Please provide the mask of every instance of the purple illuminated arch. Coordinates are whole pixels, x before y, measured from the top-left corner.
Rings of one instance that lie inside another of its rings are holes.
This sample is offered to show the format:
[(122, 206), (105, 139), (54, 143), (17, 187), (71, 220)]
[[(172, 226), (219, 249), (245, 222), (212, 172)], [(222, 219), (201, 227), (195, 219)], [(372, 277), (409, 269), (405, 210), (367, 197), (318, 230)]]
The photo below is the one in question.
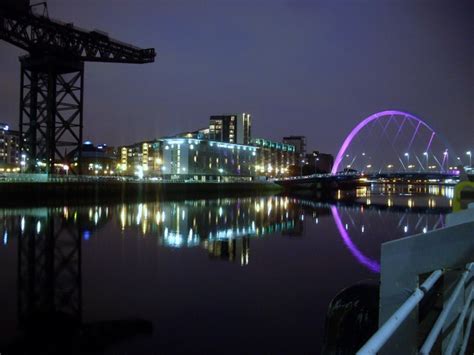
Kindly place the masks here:
[(344, 141), (336, 157), (331, 173), (333, 175), (337, 173), (340, 164), (347, 149), (354, 138), (363, 128), (371, 122), (385, 116), (404, 116), (410, 119), (412, 119), (423, 125), (432, 131), (434, 136), (435, 132), (429, 125), (419, 118), (411, 114), (402, 111), (394, 110), (386, 110), (374, 114), (366, 118), (359, 123), (349, 134)]

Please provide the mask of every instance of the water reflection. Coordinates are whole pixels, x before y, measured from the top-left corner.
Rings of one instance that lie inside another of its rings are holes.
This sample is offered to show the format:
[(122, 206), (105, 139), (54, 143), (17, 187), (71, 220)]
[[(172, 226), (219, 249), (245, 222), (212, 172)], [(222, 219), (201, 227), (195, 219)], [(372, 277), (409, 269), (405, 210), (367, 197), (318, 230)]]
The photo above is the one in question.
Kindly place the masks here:
[[(361, 264), (367, 267), (374, 272), (380, 272), (380, 264), (376, 261), (369, 258), (364, 255), (353, 242), (348, 232), (348, 224), (346, 224), (344, 229), (342, 220), (336, 207), (331, 205), (331, 212), (337, 227), (338, 231), (344, 242), (350, 251), (358, 261)], [(362, 233), (366, 232), (365, 231), (365, 225), (362, 226)]]
[(294, 229), (299, 217), (300, 209), (293, 204), (290, 209), (288, 198), (279, 197), (257, 198), (202, 200), (175, 202), (166, 202), (150, 204), (126, 205), (118, 206), (121, 230), (139, 228), (142, 234), (158, 237), (160, 245), (176, 248), (187, 247), (196, 247), (207, 241), (207, 245), (214, 243), (246, 237), (257, 237), (270, 233)]
[(305, 228), (305, 215), (318, 224), (321, 216), (331, 215), (338, 232), (346, 246), (358, 262), (374, 272), (379, 272), (379, 263), (374, 258), (367, 256), (355, 244), (365, 235), (376, 235), (389, 232), (394, 236), (422, 233), (444, 226), (444, 215), (449, 209), (446, 198), (441, 196), (425, 196), (421, 198), (415, 195), (376, 195), (368, 189), (363, 192), (358, 191), (353, 199), (344, 202), (342, 198), (335, 204), (288, 196), (256, 197), (229, 199), (169, 201), (110, 206), (43, 208), (23, 210), (3, 210), (3, 243), (7, 244), (12, 235), (16, 235), (16, 230), (20, 230), (20, 234), (36, 235), (37, 243), (47, 243), (48, 235), (54, 228), (54, 218), (61, 217), (60, 228), (69, 230), (69, 234), (77, 233), (85, 242), (95, 237), (96, 233), (109, 223), (118, 224), (122, 232), (129, 230), (137, 231), (142, 237), (157, 238), (157, 245), (169, 248), (189, 248), (200, 247), (206, 249), (210, 258), (238, 261), (243, 265), (248, 265), (250, 257), (250, 240), (270, 234), (279, 234), (290, 237), (302, 236)]
[(141, 319), (104, 321), (88, 323), (82, 321), (82, 267), (81, 263), (82, 245), (81, 235), (86, 236), (92, 220), (95, 227), (99, 226), (99, 214), (86, 216), (65, 207), (61, 209), (40, 208), (17, 210), (4, 210), (2, 220), (4, 239), (4, 245), (8, 244), (8, 235), (17, 237), (17, 305), (19, 332), (17, 336), (0, 345), (0, 352), (8, 354), (42, 353), (57, 354), (84, 352), (95, 353), (104, 349), (109, 345), (138, 334), (150, 333), (152, 326), (150, 322)]
[[(85, 322), (82, 318), (82, 254), (84, 249), (98, 251), (100, 239), (119, 243), (132, 238), (139, 241), (149, 249), (166, 250), (170, 252), (157, 259), (169, 264), (178, 251), (191, 255), (194, 263), (212, 262), (214, 269), (232, 273), (231, 268), (239, 269), (248, 279), (253, 277), (246, 271), (255, 269), (237, 267), (258, 264), (259, 258), (270, 258), (272, 253), (262, 253), (263, 248), (273, 250), (271, 241), (277, 239), (283, 240), (279, 247), (289, 248), (295, 243), (307, 246), (316, 253), (306, 255), (306, 268), (312, 268), (313, 260), (319, 258), (327, 264), (341, 262), (346, 270), (358, 263), (366, 274), (379, 272), (378, 251), (382, 242), (410, 234), (421, 233), (444, 226), (444, 216), (449, 210), (449, 193), (440, 189), (433, 195), (418, 194), (414, 189), (398, 192), (387, 189), (379, 191), (370, 188), (350, 195), (340, 192), (335, 201), (324, 202), (301, 196), (282, 196), (170, 201), (131, 204), (0, 210), (0, 234), (3, 238), (0, 250), (18, 249), (17, 270), (2, 270), (18, 274), (18, 322), (22, 331), (22, 336), (8, 345), (18, 353), (31, 344), (49, 346), (53, 344), (58, 353), (70, 353), (71, 344), (82, 349), (102, 349), (122, 339), (151, 331), (152, 323), (148, 320)], [(299, 255), (287, 249), (292, 258), (299, 258), (303, 250), (297, 248)], [(173, 295), (173, 287), (167, 284), (163, 296), (168, 292)], [(215, 260), (225, 261), (224, 268), (219, 267)], [(308, 277), (315, 277), (315, 270), (308, 270)], [(332, 249), (324, 249), (324, 244), (330, 244)], [(307, 240), (318, 241), (310, 245)], [(348, 260), (340, 261), (346, 254)], [(327, 286), (327, 281), (317, 287)], [(102, 257), (110, 252), (107, 248)], [(292, 273), (287, 281), (295, 277)], [(278, 293), (284, 295), (284, 289)]]

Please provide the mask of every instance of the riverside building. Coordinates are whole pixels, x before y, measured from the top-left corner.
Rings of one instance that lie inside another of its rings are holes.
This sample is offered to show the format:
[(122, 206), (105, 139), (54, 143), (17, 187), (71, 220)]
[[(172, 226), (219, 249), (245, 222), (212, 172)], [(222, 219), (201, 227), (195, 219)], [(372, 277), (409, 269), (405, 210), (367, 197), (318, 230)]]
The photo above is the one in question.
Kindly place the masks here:
[(161, 174), (165, 179), (179, 179), (183, 178), (201, 181), (216, 180), (234, 180), (238, 178), (245, 180), (249, 180), (256, 175), (257, 148), (253, 146), (227, 143), (209, 140), (178, 138), (168, 138), (160, 140), (162, 142), (163, 162)]
[(0, 172), (16, 172), (20, 171), (19, 133), (10, 129), (8, 125), (0, 122)]
[(249, 145), (251, 141), (251, 115), (246, 113), (240, 113), (242, 114), (220, 115), (215, 115), (210, 117), (209, 130), (209, 139), (215, 141), (232, 143), (244, 145)]
[(295, 150), (298, 157), (297, 162), (296, 160), (297, 165), (301, 165), (305, 163), (306, 151), (306, 137), (304, 136), (285, 136), (287, 137), (283, 137), (283, 141), (285, 144), (289, 144), (295, 146)]
[(243, 113), (231, 115), (211, 116), (209, 127), (151, 141), (137, 143), (132, 145), (119, 148), (119, 168), (122, 175), (145, 177), (158, 176), (166, 180), (221, 181), (247, 181), (262, 177), (274, 177), (287, 175), (290, 166), (295, 164), (297, 155), (295, 146), (261, 139), (251, 140), (251, 118), (250, 114)]
[[(104, 176), (116, 174), (116, 153), (115, 149), (104, 144), (99, 145), (95, 145), (90, 141), (85, 141), (82, 146), (80, 154), (76, 149), (67, 155), (67, 160), (73, 172), (83, 175), (95, 175)], [(61, 169), (56, 173), (65, 173)], [(64, 167), (61, 163), (60, 168)]]
[(121, 175), (128, 175), (130, 176), (135, 175), (140, 177), (147, 176), (156, 176), (161, 174), (163, 162), (162, 155), (162, 141), (160, 140), (140, 142), (127, 146), (123, 146), (119, 148), (117, 169)]
[(261, 138), (257, 138), (252, 141), (254, 146), (258, 147), (258, 158), (256, 164), (256, 169), (258, 174), (267, 176), (276, 177), (284, 176), (288, 174), (290, 166), (295, 165), (298, 156), (294, 145), (281, 143), (263, 139)]

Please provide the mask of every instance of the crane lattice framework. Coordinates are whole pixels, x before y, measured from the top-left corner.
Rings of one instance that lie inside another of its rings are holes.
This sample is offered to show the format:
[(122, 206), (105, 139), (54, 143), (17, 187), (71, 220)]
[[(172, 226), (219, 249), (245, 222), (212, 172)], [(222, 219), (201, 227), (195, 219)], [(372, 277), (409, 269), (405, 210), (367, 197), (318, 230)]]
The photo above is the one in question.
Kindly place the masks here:
[(111, 39), (107, 34), (99, 31), (85, 31), (70, 24), (32, 13), (29, 0), (0, 0), (0, 38), (28, 52), (28, 55), (20, 57), (21, 67), (20, 130), (21, 151), (28, 156), (28, 171), (36, 173), (40, 169), (39, 165), (46, 164), (46, 169), (49, 174), (54, 173), (54, 162), (65, 161), (67, 151), (77, 150), (80, 159), (82, 142), (83, 118), (84, 62), (128, 63), (141, 64), (153, 62), (156, 55), (154, 48), (143, 49)]

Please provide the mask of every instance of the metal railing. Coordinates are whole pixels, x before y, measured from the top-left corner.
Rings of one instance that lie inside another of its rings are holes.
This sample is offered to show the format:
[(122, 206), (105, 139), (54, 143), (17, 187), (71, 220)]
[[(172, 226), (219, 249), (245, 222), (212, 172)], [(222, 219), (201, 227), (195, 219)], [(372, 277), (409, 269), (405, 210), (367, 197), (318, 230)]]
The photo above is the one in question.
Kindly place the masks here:
[[(474, 262), (466, 265), (466, 269), (462, 274), (453, 291), (446, 302), (444, 307), (433, 326), (419, 352), (420, 355), (426, 355), (430, 353), (443, 328), (446, 326), (448, 319), (453, 317), (457, 318), (457, 322), (443, 354), (464, 354), (468, 341), (474, 315), (472, 304), (474, 293), (474, 288), (470, 287), (468, 295), (464, 300), (464, 305), (460, 313), (454, 306), (458, 300), (466, 294), (460, 291), (468, 289), (474, 273)], [(403, 304), (379, 329), (365, 344), (356, 354), (359, 355), (369, 355), (376, 354), (382, 348), (415, 308), (419, 304), (426, 294), (444, 274), (444, 270), (436, 270), (427, 278), (425, 282), (412, 293)], [(458, 342), (461, 335), (463, 338), (462, 343)], [(466, 318), (469, 313), (468, 323), (465, 324)]]
[[(468, 346), (474, 315), (474, 204), (469, 208), (446, 216), (446, 227), (423, 234), (416, 235), (388, 242), (382, 244), (379, 319), (379, 330), (358, 350), (357, 355), (380, 354), (419, 354), (426, 355), (431, 353), (452, 354), (464, 354)], [(428, 311), (429, 317), (420, 321), (418, 312), (421, 302), (431, 289), (430, 296), (427, 304), (436, 298), (435, 304), (442, 304), (442, 308), (431, 307)], [(431, 275), (420, 285), (420, 275)], [(407, 298), (407, 289), (412, 290)], [(442, 282), (436, 283), (442, 278)]]
[(411, 295), (404, 303), (383, 325), (366, 343), (357, 353), (357, 355), (361, 355), (376, 354), (395, 332), (412, 311), (418, 305), (425, 295), (439, 279), (443, 274), (442, 270), (437, 270), (431, 274), (425, 282), (418, 288)]

